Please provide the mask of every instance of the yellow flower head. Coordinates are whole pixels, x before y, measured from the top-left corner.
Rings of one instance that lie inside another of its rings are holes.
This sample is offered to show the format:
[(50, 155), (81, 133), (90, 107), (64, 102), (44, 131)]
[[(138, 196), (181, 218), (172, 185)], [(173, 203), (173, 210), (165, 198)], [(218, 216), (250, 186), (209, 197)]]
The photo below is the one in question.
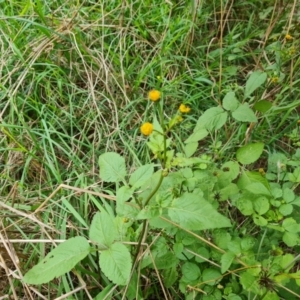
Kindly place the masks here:
[(153, 131), (153, 124), (148, 122), (147, 122), (143, 124), (140, 128), (141, 133), (145, 135), (145, 136), (149, 136)]
[(149, 91), (148, 96), (151, 101), (155, 102), (159, 100), (161, 96), (161, 92), (157, 90), (153, 89), (154, 90)]
[(290, 34), (286, 34), (285, 39), (288, 40), (292, 40), (293, 38)]
[(272, 83), (277, 83), (279, 81), (279, 77), (276, 76), (271, 78)]
[(179, 108), (179, 111), (182, 113), (189, 113), (191, 109), (190, 107), (185, 105), (186, 104), (181, 104)]

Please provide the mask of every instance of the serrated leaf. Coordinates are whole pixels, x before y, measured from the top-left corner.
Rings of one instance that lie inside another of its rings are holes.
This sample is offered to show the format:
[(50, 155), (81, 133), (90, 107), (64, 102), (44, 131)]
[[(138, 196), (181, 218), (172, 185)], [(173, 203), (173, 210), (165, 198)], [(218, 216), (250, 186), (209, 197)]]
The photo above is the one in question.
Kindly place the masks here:
[(83, 237), (74, 237), (57, 246), (57, 247), (48, 253), (46, 257), (40, 262), (25, 274), (24, 281), (28, 284), (42, 284), (50, 282), (51, 280), (60, 276), (70, 271), (74, 268), (76, 264), (86, 257), (90, 251), (90, 247), (88, 241)]
[(201, 274), (200, 269), (197, 265), (191, 262), (187, 262), (183, 264), (181, 268), (182, 274), (184, 278), (184, 280), (189, 281), (193, 281), (198, 279), (200, 275)]
[(97, 243), (101, 246), (109, 247), (114, 241), (117, 235), (117, 230), (114, 223), (113, 218), (105, 211), (101, 211), (103, 212), (97, 212), (94, 216), (91, 225), (89, 233), (89, 237), (92, 241)]
[(283, 199), (284, 199), (286, 203), (290, 203), (291, 202), (295, 199), (295, 195), (293, 191), (294, 190), (292, 190), (289, 188), (285, 188), (283, 191)]
[(142, 166), (137, 169), (131, 174), (129, 182), (134, 188), (138, 188), (142, 186), (152, 175), (154, 171), (154, 164), (147, 164)]
[(284, 216), (290, 215), (293, 211), (293, 205), (289, 204), (284, 204), (279, 207), (279, 212)]
[(253, 108), (258, 111), (262, 113), (264, 113), (269, 110), (272, 106), (272, 103), (266, 100), (263, 100), (256, 102)]
[(262, 143), (250, 143), (252, 144), (248, 144), (238, 149), (236, 155), (238, 161), (243, 164), (250, 164), (258, 160), (262, 153), (264, 148), (264, 144)]
[(226, 122), (228, 114), (220, 107), (214, 107), (205, 111), (203, 115), (198, 119), (195, 131), (198, 131), (199, 129), (204, 128), (210, 131), (216, 130), (221, 128)]
[(268, 211), (270, 207), (269, 200), (265, 197), (260, 197), (254, 200), (254, 208), (256, 212), (260, 215), (262, 215), (264, 214)]
[(120, 285), (126, 285), (130, 277), (131, 267), (132, 267), (131, 256), (129, 251), (126, 246), (120, 243), (115, 243), (110, 246), (110, 248), (101, 252), (99, 262), (102, 272), (114, 283)]
[(205, 284), (212, 286), (216, 284), (216, 282), (221, 280), (222, 278), (221, 274), (218, 270), (211, 268), (205, 268), (202, 274), (202, 281), (206, 283)]
[(245, 97), (247, 97), (251, 95), (256, 89), (262, 85), (263, 85), (267, 78), (267, 74), (264, 72), (258, 71), (256, 71), (252, 73), (246, 83), (245, 92)]
[(125, 163), (125, 159), (118, 154), (113, 152), (108, 152), (103, 154), (99, 156), (100, 175), (101, 179), (107, 182), (118, 182), (123, 180), (127, 173)]
[(187, 143), (184, 148), (184, 151), (187, 158), (191, 157), (196, 151), (198, 147), (198, 142), (189, 142), (191, 143)]
[(259, 215), (255, 214), (253, 216), (253, 220), (256, 225), (263, 227), (267, 225), (268, 223), (268, 221), (263, 217)]
[(282, 226), (286, 231), (294, 233), (300, 232), (300, 224), (297, 224), (296, 220), (295, 220), (292, 218), (287, 218), (283, 220)]
[(253, 214), (254, 210), (253, 209), (253, 205), (251, 201), (249, 199), (245, 198), (241, 198), (237, 200), (236, 205), (237, 207), (243, 215), (248, 216), (252, 214)]
[(223, 108), (227, 110), (232, 111), (236, 110), (240, 104), (236, 97), (234, 92), (228, 92), (225, 96), (223, 100)]
[(199, 128), (198, 130), (194, 130), (194, 131), (187, 139), (184, 143), (198, 142), (199, 141), (206, 137), (208, 135), (208, 131), (207, 130), (203, 128)]
[(236, 179), (239, 174), (240, 170), (240, 167), (238, 163), (234, 161), (229, 161), (225, 163), (224, 163), (221, 168), (224, 173), (226, 173), (226, 175), (229, 179), (231, 181), (235, 179)]
[(249, 105), (245, 103), (246, 104), (241, 104), (236, 110), (232, 112), (232, 116), (235, 120), (243, 122), (257, 122), (257, 117), (256, 117), (254, 112), (253, 111), (249, 106)]
[(213, 228), (230, 227), (231, 225), (229, 219), (217, 212), (210, 203), (205, 200), (198, 195), (189, 193), (185, 193), (178, 198), (173, 201), (171, 207), (168, 208), (168, 213), (171, 220), (177, 223), (181, 226), (186, 229), (197, 230), (201, 230)]
[(130, 186), (122, 186), (122, 187), (118, 189), (116, 195), (116, 199), (117, 203), (123, 203), (129, 200), (132, 195), (134, 191), (134, 189), (129, 187)]
[(299, 237), (297, 233), (289, 232), (285, 232), (283, 235), (282, 239), (285, 244), (289, 247), (293, 247), (297, 245), (299, 242)]
[(245, 189), (253, 194), (258, 195), (260, 195), (271, 196), (271, 192), (267, 189), (263, 183), (259, 182), (254, 182), (247, 185)]
[(224, 274), (230, 267), (232, 263), (235, 258), (235, 254), (231, 252), (227, 252), (223, 254), (221, 258), (221, 273)]

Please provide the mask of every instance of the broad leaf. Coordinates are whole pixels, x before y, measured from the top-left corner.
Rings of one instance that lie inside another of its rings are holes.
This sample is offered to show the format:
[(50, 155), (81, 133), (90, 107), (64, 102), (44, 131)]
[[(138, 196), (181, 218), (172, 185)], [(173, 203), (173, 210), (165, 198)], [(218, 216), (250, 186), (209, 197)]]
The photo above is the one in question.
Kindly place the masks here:
[(270, 207), (269, 200), (265, 197), (258, 197), (260, 198), (256, 198), (253, 205), (255, 210), (259, 215), (263, 215), (264, 214), (268, 211)]
[(241, 104), (236, 110), (232, 112), (232, 116), (235, 120), (243, 122), (257, 122), (257, 118), (254, 113), (252, 109), (250, 108), (248, 104)]
[(182, 274), (185, 280), (188, 281), (192, 281), (197, 280), (200, 276), (201, 272), (200, 269), (197, 264), (191, 262), (187, 262), (183, 264), (181, 268)]
[(99, 156), (100, 175), (101, 179), (107, 182), (118, 182), (123, 180), (127, 173), (126, 172), (125, 159), (118, 154), (113, 152), (108, 152), (103, 154)]
[(131, 269), (132, 265), (130, 252), (126, 246), (120, 243), (116, 243), (111, 245), (109, 249), (101, 252), (99, 262), (101, 269), (106, 276), (114, 283), (120, 285), (126, 285), (129, 281)]
[(49, 253), (48, 253), (46, 257), (29, 271), (24, 275), (24, 281), (28, 284), (41, 284), (50, 282), (51, 280), (60, 276), (70, 271), (74, 268), (76, 264), (86, 257), (90, 251), (90, 247), (88, 241), (83, 237), (75, 237), (70, 239), (59, 245)]
[(267, 78), (267, 73), (259, 71), (256, 71), (252, 73), (246, 83), (245, 92), (245, 97), (246, 97), (250, 96), (253, 92), (265, 82)]
[(269, 110), (272, 106), (272, 103), (266, 100), (263, 100), (256, 102), (253, 108), (258, 111), (262, 113), (264, 113)]
[(135, 187), (133, 188), (138, 188), (142, 186), (152, 175), (154, 171), (154, 164), (148, 164), (144, 165), (135, 170), (130, 177), (129, 183), (131, 183), (129, 184)]
[(223, 108), (227, 110), (232, 111), (236, 110), (240, 104), (237, 99), (234, 92), (228, 92), (225, 96), (223, 100)]
[(201, 230), (213, 228), (227, 227), (231, 226), (229, 219), (217, 212), (210, 203), (205, 200), (196, 194), (186, 193), (173, 201), (171, 207), (168, 208), (168, 213), (171, 220), (177, 223), (181, 226), (186, 229), (197, 230)]
[(207, 130), (203, 128), (199, 128), (198, 130), (194, 130), (194, 131), (190, 137), (184, 142), (186, 143), (197, 142), (201, 140), (207, 136), (208, 135), (208, 131)]
[(227, 117), (228, 115), (226, 111), (225, 111), (220, 107), (214, 107), (205, 111), (203, 115), (198, 119), (195, 131), (197, 131), (202, 128), (204, 128), (211, 131), (219, 129), (226, 123)]
[(196, 151), (198, 147), (198, 142), (189, 142), (191, 143), (187, 143), (184, 148), (184, 151), (187, 158), (191, 157)]
[(237, 158), (238, 161), (243, 164), (250, 164), (258, 160), (262, 153), (264, 148), (264, 144), (262, 143), (250, 143), (252, 144), (248, 144), (238, 149), (236, 154)]
[(235, 258), (235, 254), (231, 252), (227, 252), (223, 254), (221, 258), (221, 273), (224, 274), (230, 267), (232, 263)]
[(117, 231), (112, 217), (105, 211), (101, 211), (103, 212), (97, 212), (94, 216), (91, 225), (89, 233), (89, 238), (94, 242), (98, 243), (103, 249), (103, 246), (108, 247), (113, 243), (117, 236)]

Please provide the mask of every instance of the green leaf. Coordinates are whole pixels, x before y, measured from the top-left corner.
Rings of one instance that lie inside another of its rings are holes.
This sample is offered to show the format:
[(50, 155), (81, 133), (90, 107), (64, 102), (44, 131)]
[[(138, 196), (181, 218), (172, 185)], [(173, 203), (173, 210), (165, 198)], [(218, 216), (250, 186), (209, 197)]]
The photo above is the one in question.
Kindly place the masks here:
[(138, 188), (142, 186), (152, 175), (154, 171), (154, 164), (147, 164), (142, 166), (137, 169), (131, 174), (129, 182), (134, 188)]
[(267, 189), (263, 183), (259, 182), (253, 182), (246, 186), (246, 190), (255, 195), (260, 195), (271, 196), (271, 192)]
[(177, 223), (181, 226), (186, 229), (197, 230), (201, 230), (213, 228), (230, 227), (231, 225), (229, 219), (217, 212), (210, 203), (205, 200), (196, 194), (186, 193), (173, 201), (171, 207), (168, 208), (168, 213), (171, 220)]
[(199, 129), (204, 128), (210, 131), (216, 130), (221, 128), (226, 122), (228, 114), (220, 107), (214, 107), (205, 111), (203, 115), (198, 119), (195, 131), (198, 131)]
[(83, 237), (77, 237), (71, 238), (58, 246), (47, 254), (47, 256), (40, 262), (25, 274), (24, 281), (28, 284), (42, 284), (50, 282), (51, 280), (60, 276), (70, 271), (74, 268), (76, 264), (86, 257), (90, 251), (90, 247), (88, 241)]
[(237, 99), (234, 92), (228, 92), (225, 96), (223, 100), (223, 108), (227, 110), (232, 111), (236, 110), (240, 104)]
[(268, 223), (268, 221), (264, 218), (262, 216), (255, 214), (253, 216), (253, 220), (256, 225), (263, 227), (267, 225)]
[(201, 275), (200, 268), (195, 264), (191, 262), (187, 262), (183, 264), (181, 268), (182, 274), (184, 278), (185, 281), (192, 281), (197, 280), (200, 276)]
[(191, 136), (190, 136), (186, 139), (184, 143), (189, 144), (187, 143), (197, 142), (201, 140), (207, 136), (208, 135), (208, 131), (207, 130), (203, 128), (198, 128), (200, 129), (194, 130), (194, 131)]
[(261, 100), (261, 101), (256, 102), (254, 106), (252, 107), (256, 110), (262, 113), (264, 113), (269, 110), (272, 106), (272, 103), (269, 101), (265, 100)]
[(296, 220), (295, 220), (292, 218), (287, 218), (283, 220), (282, 226), (286, 231), (294, 233), (300, 232), (300, 224), (297, 224)]
[(198, 147), (198, 142), (189, 142), (191, 143), (187, 143), (184, 148), (184, 151), (187, 158), (191, 157), (196, 151)]
[(130, 252), (126, 246), (120, 243), (115, 243), (110, 246), (110, 248), (101, 252), (99, 262), (101, 269), (106, 276), (114, 283), (120, 285), (126, 285), (129, 279), (132, 265)]
[(256, 89), (262, 85), (263, 85), (267, 78), (267, 73), (259, 71), (256, 71), (251, 74), (246, 83), (245, 92), (245, 97), (247, 97), (251, 95)]
[(99, 156), (100, 175), (101, 179), (107, 182), (118, 182), (123, 180), (127, 173), (125, 163), (125, 159), (118, 154), (113, 152), (108, 152), (103, 154)]
[(221, 274), (218, 270), (211, 268), (207, 268), (203, 271), (202, 276), (202, 281), (206, 283), (205, 284), (212, 286), (216, 284), (216, 282), (220, 281), (222, 279), (222, 275)]
[(289, 247), (293, 247), (297, 245), (299, 242), (299, 237), (297, 233), (289, 232), (285, 232), (283, 235), (282, 239), (285, 244)]
[(293, 211), (293, 205), (289, 204), (284, 204), (279, 207), (279, 212), (284, 216), (290, 215)]
[(264, 214), (268, 211), (270, 207), (269, 200), (265, 197), (260, 197), (255, 199), (253, 205), (255, 210), (259, 215), (263, 215)]
[(258, 160), (262, 153), (264, 148), (264, 144), (262, 143), (250, 143), (238, 149), (236, 155), (238, 161), (243, 164), (250, 164)]
[(236, 110), (232, 112), (232, 116), (235, 120), (243, 122), (257, 122), (257, 117), (256, 117), (254, 112), (253, 111), (249, 106), (249, 105), (245, 103), (246, 104), (241, 104)]
[(241, 253), (241, 240), (237, 238), (234, 239), (230, 241), (229, 241), (227, 246), (229, 251), (235, 254), (236, 255), (240, 255)]
[(289, 188), (285, 188), (283, 191), (283, 199), (284, 199), (286, 203), (290, 203), (291, 202), (295, 199), (295, 195), (293, 191), (294, 190), (292, 190)]
[(103, 248), (109, 247), (113, 243), (117, 236), (117, 231), (112, 217), (107, 212), (103, 210), (102, 212), (97, 212), (94, 216), (91, 225), (89, 233), (89, 237), (92, 241), (97, 243)]
[(231, 252), (227, 252), (223, 254), (221, 258), (221, 273), (224, 274), (230, 267), (232, 263), (235, 258), (235, 254)]
[(171, 268), (177, 266), (179, 261), (177, 257), (171, 252), (168, 252), (160, 256), (156, 256), (155, 259), (155, 264), (156, 268), (160, 270), (161, 269), (166, 269)]
[(241, 198), (237, 200), (236, 205), (237, 207), (244, 216), (248, 216), (254, 213), (252, 201), (246, 198)]
[(175, 283), (178, 278), (178, 273), (176, 269), (176, 267), (172, 267), (174, 268), (171, 268), (163, 270), (162, 274), (163, 280), (164, 283), (167, 288), (171, 288), (174, 283)]
[(234, 161), (229, 161), (225, 163), (224, 163), (221, 168), (224, 173), (225, 173), (227, 178), (231, 181), (235, 179), (236, 179), (239, 174), (240, 170), (240, 167), (238, 163)]
[[(93, 299), (96, 300), (110, 300), (112, 297), (112, 292), (114, 288), (114, 284), (109, 284)], [(108, 296), (109, 295), (111, 296)]]
[(134, 191), (134, 189), (129, 187), (130, 186), (123, 186), (117, 190), (116, 197), (117, 204), (119, 203), (123, 203), (129, 200), (131, 197)]

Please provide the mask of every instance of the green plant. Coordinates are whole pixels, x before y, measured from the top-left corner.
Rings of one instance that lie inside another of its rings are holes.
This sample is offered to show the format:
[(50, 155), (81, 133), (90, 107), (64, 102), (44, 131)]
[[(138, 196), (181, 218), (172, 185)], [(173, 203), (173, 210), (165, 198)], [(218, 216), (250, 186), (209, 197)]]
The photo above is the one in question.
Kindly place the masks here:
[[(89, 231), (90, 246), (86, 238), (79, 236), (70, 239), (53, 250), (37, 265), (30, 270), (24, 277), (25, 282), (31, 284), (43, 284), (69, 271), (89, 254), (96, 260), (102, 276), (119, 286), (128, 299), (140, 299), (154, 293), (168, 298), (172, 286), (177, 285), (182, 294), (188, 298), (203, 295), (203, 299), (216, 298), (241, 299), (238, 293), (259, 295), (263, 299), (270, 296), (280, 298), (276, 287), (284, 288), (285, 284), (294, 278), (299, 285), (299, 272), (292, 270), (299, 257), (280, 246), (282, 241), (288, 248), (300, 244), (299, 236), (300, 224), (298, 218), (293, 217), (294, 206), (298, 206), (300, 202), (293, 191), (298, 185), (299, 179), (300, 162), (294, 160), (292, 165), (297, 166), (293, 171), (281, 173), (285, 168), (286, 157), (274, 154), (269, 155), (269, 166), (267, 172), (259, 171), (246, 171), (246, 166), (255, 162), (260, 158), (264, 148), (264, 143), (250, 143), (238, 149), (236, 153), (236, 160), (225, 161), (219, 168), (209, 155), (193, 156), (197, 149), (197, 143), (214, 130), (220, 130), (227, 123), (228, 113), (221, 107), (208, 109), (199, 119), (193, 132), (185, 141), (181, 152), (176, 152), (172, 147), (172, 130), (184, 120), (184, 114), (190, 111), (187, 106), (181, 105), (177, 113), (166, 123), (164, 113), (164, 99), (159, 100), (160, 94), (154, 105), (153, 125), (147, 121), (141, 128), (141, 132), (149, 137), (148, 146), (158, 163), (143, 164), (130, 174), (127, 170), (125, 159), (117, 153), (107, 152), (99, 156), (100, 177), (105, 182), (114, 184), (116, 189), (116, 202), (111, 205), (107, 203), (94, 215)], [(232, 110), (232, 117), (240, 121), (235, 112), (239, 109), (247, 115), (250, 111), (254, 119), (242, 120), (249, 122), (257, 121), (250, 107), (238, 103), (233, 94), (228, 93), (223, 101), (225, 108)], [(249, 80), (246, 89), (249, 95), (265, 81), (265, 75), (261, 81), (261, 73), (255, 73)], [(141, 289), (142, 276), (155, 276), (160, 284), (160, 292), (150, 287)], [(100, 299), (113, 290), (105, 289), (95, 299)], [(232, 213), (244, 215), (244, 220), (239, 225), (239, 218), (233, 217)], [(200, 232), (206, 232), (211, 238), (204, 237)], [(267, 238), (266, 231), (271, 231)]]

